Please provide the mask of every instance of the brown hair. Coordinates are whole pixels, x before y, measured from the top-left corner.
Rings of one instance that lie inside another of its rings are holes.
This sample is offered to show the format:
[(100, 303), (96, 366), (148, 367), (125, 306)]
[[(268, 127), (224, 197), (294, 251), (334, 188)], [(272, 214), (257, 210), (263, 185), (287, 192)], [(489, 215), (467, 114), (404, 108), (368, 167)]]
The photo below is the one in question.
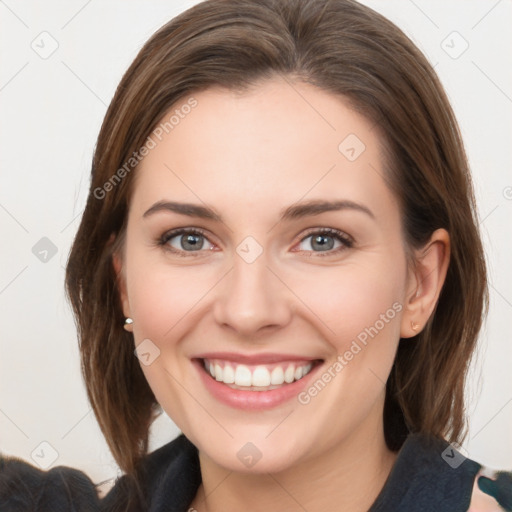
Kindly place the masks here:
[(82, 369), (90, 402), (106, 440), (120, 468), (132, 476), (148, 447), (148, 431), (156, 413), (156, 401), (134, 354), (133, 336), (123, 330), (123, 317), (111, 254), (122, 241), (136, 168), (107, 189), (105, 185), (144, 143), (162, 117), (174, 104), (201, 90), (216, 85), (241, 91), (271, 77), (280, 76), (309, 83), (340, 97), (377, 126), (387, 151), (387, 179), (400, 204), (406, 241), (410, 248), (422, 246), (436, 228), (445, 228), (451, 236), (451, 258), (446, 279), (436, 310), (423, 331), (412, 340), (401, 341), (388, 383), (384, 419), (387, 444), (393, 450), (401, 446), (407, 431), (422, 432), (460, 442), (465, 434), (464, 383), (487, 303), (486, 271), (469, 170), (457, 123), (442, 86), (425, 57), (397, 27), (376, 12), (351, 0), (211, 0), (198, 4), (170, 21), (150, 38), (123, 77), (106, 114), (97, 143), (92, 166), (92, 179), (86, 207), (70, 254), (66, 277), (67, 290), (76, 316), (81, 353)]

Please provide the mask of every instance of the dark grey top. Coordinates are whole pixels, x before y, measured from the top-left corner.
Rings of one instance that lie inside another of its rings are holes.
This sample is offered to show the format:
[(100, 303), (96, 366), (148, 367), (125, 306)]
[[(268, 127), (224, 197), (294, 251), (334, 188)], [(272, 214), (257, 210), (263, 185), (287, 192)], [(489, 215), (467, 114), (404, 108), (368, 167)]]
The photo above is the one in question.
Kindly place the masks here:
[[(463, 456), (446, 441), (417, 434), (410, 434), (400, 449), (392, 470), (384, 486), (369, 512), (467, 512), (470, 505), (474, 482), (481, 465)], [(18, 459), (0, 457), (0, 512), (40, 511), (63, 512), (127, 511), (125, 500), (131, 488), (126, 476), (120, 477), (110, 492), (101, 500), (97, 499), (94, 485), (83, 472), (67, 467), (58, 467), (46, 472), (42, 471)], [(201, 477), (197, 448), (181, 433), (176, 439), (147, 455), (144, 461), (145, 476), (142, 485), (147, 502), (144, 512), (187, 512), (201, 482)], [(511, 510), (512, 476), (505, 472), (501, 483), (481, 477), (478, 484), (481, 489), (499, 500), (503, 510)]]

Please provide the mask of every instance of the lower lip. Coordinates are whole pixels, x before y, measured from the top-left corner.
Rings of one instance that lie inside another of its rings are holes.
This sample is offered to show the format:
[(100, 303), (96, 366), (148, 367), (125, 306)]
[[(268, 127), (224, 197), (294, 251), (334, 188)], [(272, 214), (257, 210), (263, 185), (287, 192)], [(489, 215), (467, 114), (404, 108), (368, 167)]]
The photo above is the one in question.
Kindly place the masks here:
[(225, 404), (235, 408), (247, 410), (257, 410), (270, 409), (278, 406), (290, 400), (298, 395), (306, 386), (319, 369), (322, 364), (316, 364), (308, 374), (299, 380), (272, 390), (264, 391), (248, 391), (233, 389), (211, 377), (206, 371), (201, 360), (194, 359), (192, 362), (197, 369), (204, 385), (208, 390), (216, 399)]

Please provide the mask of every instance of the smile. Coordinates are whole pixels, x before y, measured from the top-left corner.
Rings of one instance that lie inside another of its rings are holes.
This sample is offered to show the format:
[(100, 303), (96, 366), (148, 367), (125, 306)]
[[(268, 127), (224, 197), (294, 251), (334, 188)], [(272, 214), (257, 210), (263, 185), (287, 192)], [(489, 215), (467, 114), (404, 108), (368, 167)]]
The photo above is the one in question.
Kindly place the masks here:
[(216, 381), (224, 383), (233, 389), (239, 389), (253, 391), (265, 391), (277, 388), (285, 384), (290, 384), (303, 378), (310, 372), (314, 365), (313, 361), (302, 362), (298, 361), (294, 361), (283, 363), (277, 363), (265, 365), (249, 365), (214, 359), (202, 359), (203, 367)]
[(219, 353), (208, 357), (204, 355), (192, 358), (193, 365), (199, 374), (200, 380), (211, 397), (220, 402), (230, 407), (250, 411), (272, 409), (295, 399), (321, 369), (324, 359), (304, 359), (297, 357), (290, 358), (273, 355), (252, 357), (242, 356), (228, 356), (224, 357)]

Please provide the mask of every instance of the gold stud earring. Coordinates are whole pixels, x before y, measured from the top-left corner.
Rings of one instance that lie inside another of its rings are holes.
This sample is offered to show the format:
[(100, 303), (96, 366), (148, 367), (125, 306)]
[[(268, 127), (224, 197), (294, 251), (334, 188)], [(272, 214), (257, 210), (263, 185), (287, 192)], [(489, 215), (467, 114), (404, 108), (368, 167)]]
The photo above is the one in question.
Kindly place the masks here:
[(132, 319), (128, 317), (128, 318), (125, 319), (124, 325), (124, 329), (129, 332), (133, 332), (133, 319)]
[(413, 321), (411, 321), (411, 327), (413, 331), (417, 331), (419, 328), (419, 324)]

